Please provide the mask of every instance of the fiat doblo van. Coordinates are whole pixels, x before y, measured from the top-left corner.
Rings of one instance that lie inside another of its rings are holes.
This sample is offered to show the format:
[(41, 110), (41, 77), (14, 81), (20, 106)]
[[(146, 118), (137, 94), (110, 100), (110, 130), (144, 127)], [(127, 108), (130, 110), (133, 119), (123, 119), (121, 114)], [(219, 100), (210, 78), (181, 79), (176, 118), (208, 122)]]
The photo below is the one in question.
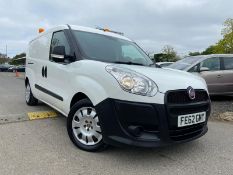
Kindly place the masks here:
[(74, 144), (81, 149), (88, 151), (96, 151), (101, 150), (108, 145), (119, 146), (126, 145), (144, 147), (156, 147), (185, 142), (196, 139), (204, 135), (208, 130), (207, 125), (208, 117), (210, 113), (210, 99), (205, 81), (200, 77), (184, 72), (177, 70), (167, 70), (156, 66), (145, 53), (136, 43), (125, 37), (120, 33), (103, 29), (94, 29), (85, 27), (69, 25), (62, 25), (41, 33), (29, 43), (26, 59), (25, 92), (25, 97), (27, 105), (36, 105), (39, 100), (47, 104), (67, 117), (67, 129), (69, 137)]

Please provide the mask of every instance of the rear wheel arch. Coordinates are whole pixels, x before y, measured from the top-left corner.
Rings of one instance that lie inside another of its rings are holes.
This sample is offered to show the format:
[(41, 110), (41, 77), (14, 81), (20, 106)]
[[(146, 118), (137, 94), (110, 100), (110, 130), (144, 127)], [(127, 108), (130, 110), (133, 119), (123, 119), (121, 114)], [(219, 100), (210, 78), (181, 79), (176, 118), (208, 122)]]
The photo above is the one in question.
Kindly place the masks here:
[(27, 105), (32, 106), (34, 106), (38, 104), (38, 99), (34, 97), (33, 93), (32, 93), (29, 81), (29, 80), (26, 76), (25, 83), (25, 98)]
[(27, 76), (25, 79), (25, 88), (29, 82), (29, 80)]

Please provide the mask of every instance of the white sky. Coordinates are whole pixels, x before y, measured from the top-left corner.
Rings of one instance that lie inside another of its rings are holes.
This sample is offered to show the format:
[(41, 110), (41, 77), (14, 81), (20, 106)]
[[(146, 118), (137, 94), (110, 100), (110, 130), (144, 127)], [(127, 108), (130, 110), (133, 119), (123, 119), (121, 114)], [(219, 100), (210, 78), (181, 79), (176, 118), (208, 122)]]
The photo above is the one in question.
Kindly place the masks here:
[(61, 24), (70, 24), (94, 27), (98, 26), (103, 27), (107, 27), (119, 31), (124, 32), (125, 36), (134, 40), (143, 48), (148, 52), (157, 52), (161, 51), (162, 47), (167, 44), (173, 46), (178, 53), (183, 55), (191, 51), (202, 51), (210, 45), (216, 43), (221, 37), (221, 33), (222, 23), (228, 18), (233, 18), (233, 0), (107, 0), (41, 0), (0, 0), (0, 52), (5, 53), (5, 45), (8, 44), (8, 52), (9, 56), (13, 56), (18, 53), (25, 51), (28, 43), (32, 38), (36, 36), (39, 27), (49, 28)]

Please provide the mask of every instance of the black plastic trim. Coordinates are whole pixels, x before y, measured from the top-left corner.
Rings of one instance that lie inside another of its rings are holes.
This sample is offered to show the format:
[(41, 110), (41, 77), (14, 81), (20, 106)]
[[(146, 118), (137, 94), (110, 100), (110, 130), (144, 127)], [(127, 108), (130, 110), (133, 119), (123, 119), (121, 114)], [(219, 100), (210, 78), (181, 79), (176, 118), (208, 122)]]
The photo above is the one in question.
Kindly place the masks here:
[[(95, 106), (96, 110), (98, 114), (101, 126), (103, 138), (105, 143), (116, 146), (124, 146), (131, 145), (129, 146), (150, 147), (158, 147), (180, 143), (191, 141), (196, 139), (204, 135), (208, 130), (207, 124), (209, 113), (207, 111), (207, 120), (199, 131), (199, 133), (188, 131), (180, 134), (188, 134), (183, 136), (185, 138), (177, 139), (178, 140), (173, 139), (170, 126), (170, 117), (171, 117), (167, 111), (167, 107), (166, 103), (164, 104), (147, 103), (137, 102), (124, 101), (115, 99), (107, 98)], [(138, 127), (141, 127), (138, 129), (142, 129), (139, 134), (131, 131)], [(148, 124), (155, 127), (149, 127), (149, 131), (144, 127), (149, 125)]]
[(44, 71), (45, 73), (44, 67), (43, 65), (41, 73), (42, 75), (43, 78), (44, 76)]
[(35, 83), (35, 88), (53, 97), (61, 101), (63, 101), (63, 97), (60, 96), (42, 87), (36, 84)]
[[(174, 141), (180, 141), (185, 140), (188, 138), (192, 138), (199, 135), (204, 131), (206, 126), (207, 126), (208, 119), (210, 115), (211, 108), (209, 95), (207, 94), (208, 95), (206, 99), (201, 99), (197, 101), (192, 101), (185, 103), (168, 103), (168, 96), (170, 92), (177, 92), (184, 91), (184, 89), (179, 89), (181, 90), (175, 90), (167, 91), (165, 95), (165, 99), (166, 109), (168, 121), (169, 132), (170, 138)], [(206, 116), (207, 118), (205, 122), (203, 123), (185, 127), (181, 128), (177, 128), (177, 121), (178, 115), (182, 115), (190, 113), (196, 113), (198, 112), (206, 112)], [(195, 91), (204, 91), (206, 90), (200, 89), (195, 89)], [(200, 129), (198, 127), (201, 125)]]
[(46, 79), (47, 77), (47, 66), (45, 66), (44, 75)]
[(78, 61), (83, 59), (79, 44), (78, 44), (76, 40), (72, 29), (70, 25), (67, 24), (67, 25), (69, 29), (67, 31), (67, 37), (68, 37), (70, 41), (76, 56), (76, 60)]

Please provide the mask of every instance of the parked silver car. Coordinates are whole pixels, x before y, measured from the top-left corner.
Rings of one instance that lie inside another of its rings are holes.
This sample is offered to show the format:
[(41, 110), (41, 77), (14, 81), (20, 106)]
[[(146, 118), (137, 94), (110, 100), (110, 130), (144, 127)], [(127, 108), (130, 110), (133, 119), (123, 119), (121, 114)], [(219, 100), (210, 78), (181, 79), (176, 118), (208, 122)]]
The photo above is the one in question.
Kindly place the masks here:
[(168, 67), (174, 69), (184, 70), (185, 71), (197, 74), (204, 78), (206, 81), (210, 95), (233, 95), (233, 54), (213, 54), (211, 55), (203, 55), (188, 57), (185, 58), (176, 62)]

